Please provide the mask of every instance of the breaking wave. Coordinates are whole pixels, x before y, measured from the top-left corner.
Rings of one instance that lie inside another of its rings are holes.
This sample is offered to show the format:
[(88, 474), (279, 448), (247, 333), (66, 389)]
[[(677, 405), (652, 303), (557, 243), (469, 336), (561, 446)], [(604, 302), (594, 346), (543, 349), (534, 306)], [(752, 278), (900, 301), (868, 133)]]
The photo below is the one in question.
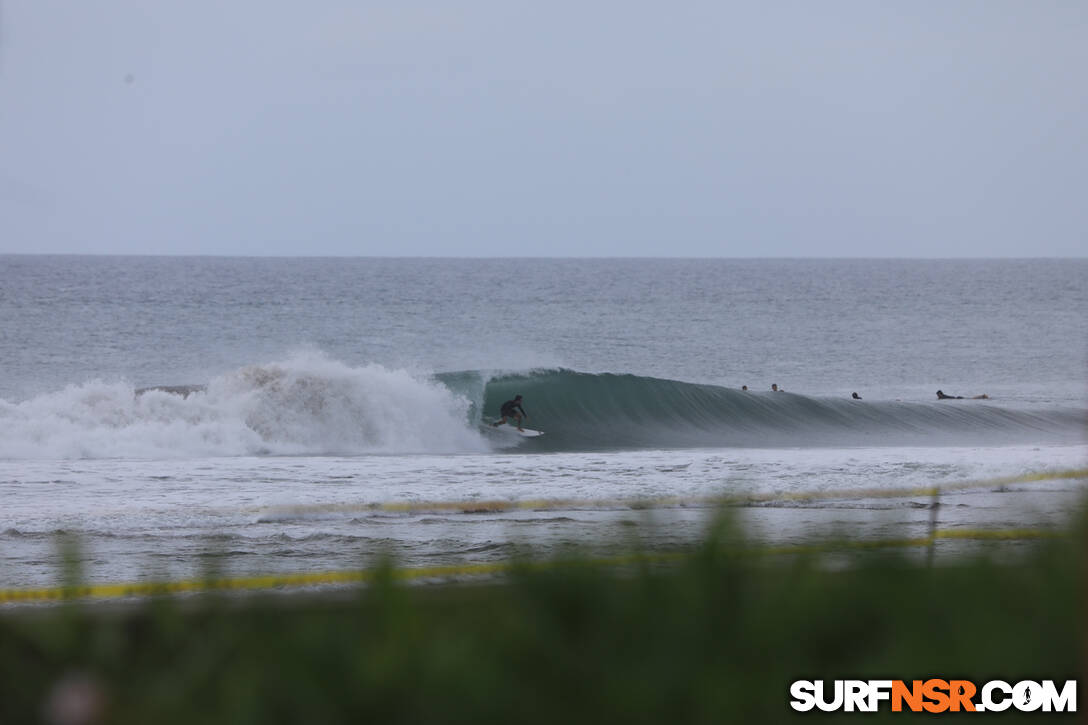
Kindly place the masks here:
[(471, 403), (436, 381), (376, 365), (351, 367), (312, 353), (280, 363), (244, 367), (202, 385), (138, 389), (123, 383), (87, 382), (17, 404), (0, 402), (0, 423), (7, 432), (0, 441), (0, 458), (85, 458), (235, 456), (244, 455), (354, 455), (376, 453), (438, 453), (488, 450), (486, 442), (465, 423)]
[[(515, 447), (525, 451), (582, 451), (626, 448), (959, 445), (1084, 442), (1088, 413), (1078, 409), (1012, 410), (989, 401), (913, 403), (827, 399), (784, 393), (756, 393), (709, 385), (616, 373), (591, 374), (562, 369), (500, 374), (475, 370), (423, 376), (375, 365), (352, 367), (311, 352), (277, 363), (243, 367), (204, 384), (138, 388), (124, 383), (86, 382), (19, 403), (0, 402), (0, 458), (140, 458), (263, 455), (344, 455), (484, 452)], [(530, 441), (479, 425), (515, 393), (524, 395), (530, 426), (548, 434)]]
[(734, 447), (1012, 444), (1035, 442), (1085, 442), (1088, 419), (1086, 411), (1066, 408), (1036, 411), (1011, 410), (987, 401), (913, 403), (828, 399), (785, 393), (755, 393), (717, 386), (625, 374), (591, 374), (559, 369), (483, 378), (479, 373), (465, 372), (438, 376), (445, 384), (473, 400), (485, 412), (494, 414), (504, 400), (523, 394), (530, 426), (548, 431), (536, 449), (565, 450), (640, 447)]

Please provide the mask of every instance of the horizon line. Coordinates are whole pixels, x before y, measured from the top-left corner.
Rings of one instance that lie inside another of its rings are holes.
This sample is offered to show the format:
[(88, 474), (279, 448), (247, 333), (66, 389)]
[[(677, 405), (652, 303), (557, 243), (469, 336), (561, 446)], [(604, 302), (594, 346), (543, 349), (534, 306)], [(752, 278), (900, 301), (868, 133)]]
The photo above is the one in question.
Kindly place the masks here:
[(88, 252), (0, 252), (0, 257), (102, 257), (175, 258), (264, 259), (379, 259), (402, 260), (607, 260), (718, 260), (745, 261), (833, 261), (837, 260), (876, 261), (1018, 261), (1041, 260), (1088, 260), (1088, 255), (986, 256), (951, 255), (947, 256), (863, 256), (839, 255), (817, 256), (745, 256), (651, 255), (569, 255), (565, 256), (547, 255), (397, 255), (375, 254), (283, 254), (187, 253)]

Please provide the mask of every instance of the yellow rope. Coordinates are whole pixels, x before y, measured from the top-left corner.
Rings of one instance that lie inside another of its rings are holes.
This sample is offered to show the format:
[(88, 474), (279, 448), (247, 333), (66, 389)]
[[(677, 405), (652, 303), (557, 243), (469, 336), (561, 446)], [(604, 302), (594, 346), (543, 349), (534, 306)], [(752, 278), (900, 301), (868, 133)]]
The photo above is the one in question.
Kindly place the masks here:
[(701, 497), (662, 497), (639, 499), (534, 499), (517, 501), (501, 500), (441, 501), (340, 504), (305, 504), (244, 509), (250, 512), (299, 515), (325, 513), (378, 511), (392, 513), (459, 512), (464, 513), (497, 513), (520, 510), (542, 511), (603, 508), (651, 509), (669, 507), (684, 507), (739, 506), (759, 503), (792, 502), (800, 503), (833, 499), (932, 497), (943, 493), (974, 488), (999, 487), (1020, 483), (1067, 479), (1088, 479), (1088, 469), (1072, 469), (994, 478), (962, 481), (936, 486), (883, 489), (832, 489), (786, 493), (748, 494)]
[[(112, 599), (194, 592), (262, 590), (336, 584), (358, 584), (373, 581), (378, 574), (375, 570), (343, 571), (250, 576), (229, 578), (195, 579), (160, 582), (146, 582), (23, 589), (0, 589), (0, 602), (53, 601), (82, 598)], [(983, 540), (1027, 540), (1062, 536), (1060, 532), (1044, 529), (948, 529), (937, 531), (933, 537), (854, 541), (836, 541), (823, 544), (796, 545), (740, 548), (735, 553), (752, 556), (825, 553), (847, 549), (901, 548), (930, 546), (938, 539)], [(390, 570), (390, 576), (399, 580), (464, 577), (503, 574), (517, 565), (539, 567), (554, 565), (549, 563), (518, 564), (506, 562), (454, 565)], [(664, 562), (680, 560), (689, 555), (681, 553), (642, 554), (584, 560), (586, 564), (597, 566), (621, 566), (647, 562)]]
[[(498, 512), (513, 510), (549, 510), (612, 506), (636, 509), (672, 506), (726, 506), (779, 501), (800, 502), (842, 498), (847, 499), (933, 496), (950, 491), (1051, 480), (1088, 478), (1088, 469), (1074, 469), (959, 482), (938, 486), (891, 489), (845, 489), (773, 494), (695, 498), (666, 497), (631, 500), (604, 500), (550, 499), (515, 501), (470, 501), (292, 506), (279, 511), (294, 513), (369, 510), (404, 513), (429, 511)], [(52, 601), (87, 597), (108, 599), (192, 592), (255, 590), (335, 584), (363, 584), (375, 577), (375, 571), (359, 570), (189, 580), (20, 589), (0, 589), (0, 602)], [(1060, 536), (1058, 532), (1042, 529), (945, 529), (923, 538), (852, 541), (842, 541), (826, 544), (743, 548), (743, 552), (755, 555), (821, 553), (835, 550), (930, 546), (938, 539), (985, 540), (1027, 540)], [(488, 563), (392, 570), (391, 576), (403, 580), (491, 575), (509, 571), (511, 562)], [(590, 560), (588, 564), (616, 566), (641, 561), (663, 561), (681, 558), (677, 553)]]

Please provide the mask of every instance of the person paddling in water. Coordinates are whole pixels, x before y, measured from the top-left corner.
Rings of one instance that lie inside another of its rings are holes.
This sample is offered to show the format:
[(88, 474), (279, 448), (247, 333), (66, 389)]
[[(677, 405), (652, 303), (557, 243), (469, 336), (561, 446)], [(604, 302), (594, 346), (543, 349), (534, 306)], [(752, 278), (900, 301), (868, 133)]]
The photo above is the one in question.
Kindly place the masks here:
[[(964, 396), (953, 396), (945, 394), (942, 390), (938, 390), (936, 393), (938, 400), (953, 399), (964, 399)], [(980, 395), (972, 396), (971, 400), (972, 399), (979, 399), (988, 400), (989, 396), (986, 394), (982, 394)]]
[(513, 418), (516, 420), (517, 430), (524, 432), (521, 423), (523, 417), (528, 419), (528, 415), (524, 410), (521, 405), (522, 396), (517, 394), (514, 398), (503, 403), (500, 410), (501, 420), (492, 424), (495, 428), (500, 425), (506, 423), (508, 418)]

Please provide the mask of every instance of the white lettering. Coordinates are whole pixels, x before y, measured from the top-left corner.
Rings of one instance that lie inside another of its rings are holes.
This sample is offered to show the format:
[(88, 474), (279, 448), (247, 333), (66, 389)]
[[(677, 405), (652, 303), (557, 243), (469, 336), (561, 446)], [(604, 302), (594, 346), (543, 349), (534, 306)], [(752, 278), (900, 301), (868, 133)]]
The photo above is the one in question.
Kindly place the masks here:
[(1066, 681), (1060, 694), (1052, 680), (1045, 680), (1042, 684), (1044, 703), (1043, 708), (1045, 712), (1055, 711), (1062, 712), (1075, 712), (1077, 708), (1076, 701), (1076, 680), (1070, 680)]
[(795, 711), (806, 712), (812, 709), (815, 705), (815, 686), (812, 681), (799, 680), (792, 683), (790, 690), (790, 694), (794, 699), (790, 701), (791, 706)]
[(892, 680), (870, 680), (869, 684), (868, 707), (867, 711), (874, 712), (879, 709), (879, 701), (884, 700), (890, 700), (892, 684)]
[(1013, 702), (1017, 709), (1021, 711), (1028, 712), (1035, 711), (1043, 705), (1042, 688), (1038, 683), (1028, 680), (1017, 682), (1013, 689)]
[(862, 711), (868, 711), (867, 704), (867, 682), (860, 680), (849, 680), (844, 682), (844, 690), (845, 712)]
[[(988, 682), (983, 686), (981, 694), (982, 703), (984, 711), (1003, 711), (1008, 709), (1012, 704), (1012, 700), (1007, 697), (1012, 694), (1013, 690), (1012, 686), (1007, 682), (999, 680), (993, 680)], [(996, 689), (1005, 695), (999, 699), (995, 699), (992, 694)]]
[[(799, 712), (807, 712), (817, 708), (825, 713), (840, 710), (847, 712), (877, 712), (883, 702), (892, 700), (893, 680), (833, 680), (830, 692), (826, 692), (828, 683), (823, 680), (796, 680), (790, 685), (791, 708)], [(976, 712), (1001, 712), (1013, 707), (1024, 712), (1044, 711), (1077, 712), (1077, 680), (1061, 682), (1061, 690), (1054, 680), (1035, 681), (1023, 680), (1014, 685), (1002, 680), (991, 680), (984, 684), (979, 693), (979, 700), (973, 703)], [(964, 702), (956, 698), (962, 697), (964, 684), (959, 681), (952, 681), (958, 683), (950, 692), (952, 703)]]
[(831, 712), (837, 710), (842, 706), (844, 699), (844, 681), (835, 679), (833, 687), (834, 697), (832, 701), (828, 702), (824, 700), (824, 681), (818, 681), (816, 684), (816, 704), (819, 709), (826, 712)]

